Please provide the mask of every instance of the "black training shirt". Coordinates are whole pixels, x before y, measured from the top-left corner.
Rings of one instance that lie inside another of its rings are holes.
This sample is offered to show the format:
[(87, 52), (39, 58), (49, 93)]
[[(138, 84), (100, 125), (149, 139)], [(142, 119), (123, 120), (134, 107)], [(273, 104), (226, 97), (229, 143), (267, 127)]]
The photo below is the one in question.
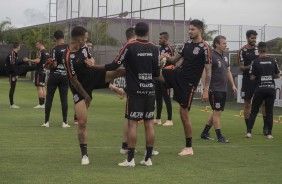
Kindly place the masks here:
[(189, 40), (184, 46), (179, 54), (184, 58), (183, 62), (181, 66), (180, 70), (182, 70), (185, 81), (194, 85), (195, 86), (197, 86), (201, 77), (205, 64), (210, 64), (211, 62), (211, 56), (210, 49), (208, 45), (205, 41), (202, 40), (201, 42), (197, 43), (195, 43), (191, 40)]
[(281, 73), (280, 72), (276, 61), (274, 58), (269, 57), (265, 56), (267, 57), (260, 57), (254, 60), (251, 66), (250, 73), (250, 75), (254, 75), (256, 78), (257, 86), (256, 90), (262, 89), (269, 88), (275, 89), (275, 85), (274, 78), (275, 74)]
[(155, 77), (159, 77), (160, 73), (159, 51), (157, 47), (153, 44), (145, 40), (141, 40), (137, 39), (126, 44), (120, 51), (118, 55), (113, 62), (105, 65), (105, 69), (108, 71), (116, 69), (123, 64), (126, 69), (126, 74), (127, 94), (130, 95), (147, 96), (155, 94), (155, 86), (153, 78)]

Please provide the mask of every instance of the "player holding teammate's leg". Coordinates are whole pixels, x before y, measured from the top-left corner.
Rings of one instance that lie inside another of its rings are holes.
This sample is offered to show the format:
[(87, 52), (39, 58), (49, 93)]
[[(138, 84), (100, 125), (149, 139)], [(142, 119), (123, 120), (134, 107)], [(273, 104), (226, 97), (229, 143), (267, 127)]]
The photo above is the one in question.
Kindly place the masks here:
[(167, 69), (163, 69), (162, 73), (165, 79), (166, 84), (174, 89), (174, 99), (179, 103), (180, 107), (180, 115), (182, 123), (184, 128), (185, 138), (186, 143), (184, 148), (178, 155), (182, 156), (189, 155), (193, 155), (192, 142), (192, 124), (189, 116), (189, 112), (192, 102), (195, 88), (196, 88), (199, 82), (204, 69), (205, 67), (206, 76), (202, 101), (208, 101), (208, 91), (210, 83), (211, 77), (211, 66), (210, 49), (206, 42), (203, 40), (201, 35), (203, 31), (204, 27), (203, 22), (199, 20), (191, 20), (189, 27), (189, 32), (190, 40), (184, 46), (181, 52), (177, 54), (173, 57), (166, 56), (168, 61), (176, 63), (182, 58), (184, 59), (182, 63), (181, 67), (174, 69), (176, 70)]
[(67, 73), (64, 67), (62, 60), (63, 55), (66, 50), (68, 45), (66, 44), (65, 43), (64, 38), (64, 34), (61, 30), (57, 30), (54, 34), (55, 40), (56, 38), (56, 43), (57, 45), (52, 49), (51, 53), (52, 57), (48, 59), (44, 67), (50, 69), (50, 74), (47, 83), (47, 92), (46, 96), (45, 113), (45, 120), (43, 125), (41, 126), (45, 127), (49, 127), (49, 123), (50, 113), (52, 105), (54, 95), (57, 88), (59, 89), (62, 113), (63, 120), (62, 127), (64, 128), (68, 128), (70, 127), (67, 122), (68, 102), (68, 91), (69, 81), (67, 75)]
[(38, 94), (39, 100), (39, 104), (33, 108), (45, 108), (45, 98), (46, 94), (45, 89), (45, 83), (46, 73), (44, 69), (44, 66), (46, 62), (50, 57), (50, 55), (46, 49), (42, 40), (40, 40), (36, 42), (36, 48), (39, 50), (37, 54), (37, 58), (35, 59), (29, 59), (25, 57), (24, 60), (26, 62), (31, 62), (36, 64), (35, 80), (35, 84)]
[(251, 112), (248, 124), (247, 132), (246, 137), (251, 139), (252, 133), (252, 129), (260, 106), (265, 100), (265, 107), (266, 117), (265, 117), (267, 129), (267, 139), (273, 139), (272, 133), (273, 119), (273, 108), (276, 95), (274, 79), (280, 78), (280, 73), (279, 68), (275, 59), (270, 57), (266, 56), (267, 47), (265, 42), (260, 42), (258, 45), (259, 57), (253, 61), (250, 70), (250, 79), (256, 81), (257, 84), (255, 90), (253, 99)]
[(140, 163), (147, 166), (151, 166), (152, 164), (151, 158), (154, 144), (154, 125), (153, 120), (154, 116), (155, 94), (155, 87), (153, 79), (159, 77), (160, 73), (159, 62), (159, 52), (157, 47), (151, 43), (147, 41), (149, 32), (149, 26), (145, 23), (141, 22), (136, 24), (135, 31), (137, 39), (128, 43), (123, 47), (113, 63), (102, 65), (92, 66), (98, 69), (115, 70), (124, 64), (126, 70), (127, 96), (126, 115), (128, 119), (128, 157), (125, 161), (118, 164), (119, 166), (130, 167), (135, 167), (135, 162), (134, 157), (137, 138), (137, 132), (138, 120), (144, 120), (146, 140), (146, 154), (144, 159)]
[[(209, 100), (212, 110), (213, 110), (201, 135), (202, 139), (212, 140), (209, 133), (210, 127), (214, 126), (217, 137), (217, 141), (223, 143), (228, 143), (229, 141), (222, 135), (221, 130), (221, 123), (220, 116), (224, 110), (226, 98), (227, 86), (227, 81), (229, 81), (232, 87), (234, 93), (236, 93), (237, 89), (234, 83), (232, 74), (229, 67), (228, 53), (225, 51), (227, 46), (226, 42), (226, 38), (223, 36), (216, 36), (213, 41), (213, 45), (214, 49), (212, 52), (212, 72), (210, 85), (209, 90)], [(204, 75), (201, 79), (205, 79)]]

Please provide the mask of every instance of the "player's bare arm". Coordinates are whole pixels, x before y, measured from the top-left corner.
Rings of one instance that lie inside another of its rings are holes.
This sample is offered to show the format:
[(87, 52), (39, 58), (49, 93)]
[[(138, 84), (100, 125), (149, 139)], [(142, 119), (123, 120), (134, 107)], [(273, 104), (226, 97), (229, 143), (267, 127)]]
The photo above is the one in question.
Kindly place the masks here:
[(174, 55), (176, 56), (169, 56), (168, 54), (164, 54), (163, 56), (162, 54), (162, 57), (166, 57), (167, 61), (174, 64), (175, 63), (176, 63), (183, 57), (179, 54)]
[(208, 92), (211, 79), (211, 64), (205, 64), (205, 77), (204, 81), (205, 81), (204, 85), (204, 89), (202, 97), (202, 101), (205, 102), (208, 100)]
[(233, 92), (236, 93), (237, 93), (237, 89), (233, 79), (232, 73), (231, 73), (230, 69), (228, 69), (227, 74), (228, 81), (229, 81), (232, 87)]

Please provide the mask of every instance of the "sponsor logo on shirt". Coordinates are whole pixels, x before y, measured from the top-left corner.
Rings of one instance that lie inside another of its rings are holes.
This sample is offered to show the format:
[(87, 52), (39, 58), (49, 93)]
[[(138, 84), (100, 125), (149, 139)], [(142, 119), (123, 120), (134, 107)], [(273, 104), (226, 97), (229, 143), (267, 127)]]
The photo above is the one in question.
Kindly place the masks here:
[(261, 76), (261, 81), (271, 81), (272, 80), (272, 76)]
[(138, 53), (137, 56), (144, 57), (153, 56), (153, 53)]
[(144, 83), (140, 83), (140, 87), (143, 88), (149, 88), (154, 87), (153, 83), (147, 83), (149, 84)]
[(195, 47), (193, 51), (193, 53), (194, 55), (198, 55), (200, 50), (200, 48), (199, 47)]
[(139, 74), (138, 75), (138, 79), (143, 80), (152, 80), (152, 74), (148, 73), (141, 73)]

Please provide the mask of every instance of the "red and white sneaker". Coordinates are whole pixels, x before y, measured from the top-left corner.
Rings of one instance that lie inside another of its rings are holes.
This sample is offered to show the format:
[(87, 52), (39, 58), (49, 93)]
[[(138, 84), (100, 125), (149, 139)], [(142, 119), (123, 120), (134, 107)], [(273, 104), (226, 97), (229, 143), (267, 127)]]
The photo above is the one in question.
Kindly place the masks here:
[(184, 156), (193, 155), (193, 151), (192, 147), (186, 147), (183, 149), (182, 150), (180, 153), (177, 154), (180, 156)]

